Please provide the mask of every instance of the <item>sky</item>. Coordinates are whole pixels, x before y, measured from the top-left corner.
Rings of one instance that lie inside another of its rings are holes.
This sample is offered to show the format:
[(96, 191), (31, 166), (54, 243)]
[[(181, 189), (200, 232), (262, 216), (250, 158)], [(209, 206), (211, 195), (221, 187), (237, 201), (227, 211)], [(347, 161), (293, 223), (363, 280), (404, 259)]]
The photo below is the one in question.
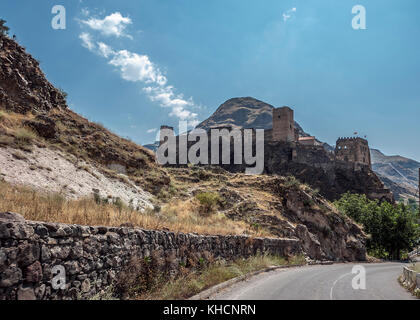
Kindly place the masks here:
[[(353, 136), (354, 132), (368, 138), (370, 146), (390, 155), (398, 154), (420, 161), (420, 80), (420, 19), (420, 0), (266, 0), (262, 1), (238, 0), (89, 0), (36, 1), (30, 0), (1, 0), (0, 14), (20, 43), (37, 59), (50, 82), (68, 93), (69, 107), (92, 121), (101, 123), (114, 132), (141, 144), (152, 143), (161, 124), (177, 127), (180, 120), (187, 120), (192, 126), (206, 119), (225, 101), (234, 97), (251, 96), (277, 107), (286, 105), (295, 109), (295, 118), (305, 131), (333, 145), (338, 137)], [(366, 10), (366, 29), (354, 30), (352, 7), (362, 4)], [(52, 27), (54, 5), (62, 5), (66, 11), (66, 29), (56, 29)]]

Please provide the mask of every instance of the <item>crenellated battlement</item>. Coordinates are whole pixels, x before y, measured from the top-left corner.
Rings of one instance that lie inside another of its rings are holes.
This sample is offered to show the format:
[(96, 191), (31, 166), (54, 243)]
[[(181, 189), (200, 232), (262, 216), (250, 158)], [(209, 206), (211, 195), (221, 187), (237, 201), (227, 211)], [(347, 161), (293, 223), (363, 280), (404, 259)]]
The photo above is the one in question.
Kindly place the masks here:
[(367, 140), (359, 137), (341, 137), (337, 139), (335, 153), (337, 159), (344, 161), (357, 163), (371, 166), (371, 162), (370, 151)]
[(359, 137), (339, 137), (337, 140), (337, 142), (352, 141), (358, 141), (368, 144), (368, 141), (366, 139)]

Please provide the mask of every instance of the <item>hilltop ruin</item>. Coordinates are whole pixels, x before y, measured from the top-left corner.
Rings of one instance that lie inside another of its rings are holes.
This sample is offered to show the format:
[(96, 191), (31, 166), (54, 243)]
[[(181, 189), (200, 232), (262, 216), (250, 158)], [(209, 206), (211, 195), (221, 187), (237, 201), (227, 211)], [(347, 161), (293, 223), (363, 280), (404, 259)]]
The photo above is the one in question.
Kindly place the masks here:
[[(313, 136), (301, 136), (295, 127), (294, 112), (290, 107), (273, 108), (272, 113), (272, 128), (264, 130), (264, 174), (291, 175), (319, 190), (327, 198), (331, 200), (337, 199), (345, 192), (350, 192), (366, 194), (369, 198), (394, 202), (393, 195), (383, 184), (372, 170), (368, 143), (366, 139), (357, 137), (347, 138), (338, 138), (335, 151), (329, 151)], [(216, 128), (225, 132), (224, 140), (230, 142), (230, 162), (222, 161), (222, 155), (219, 151), (220, 166), (231, 172), (244, 172), (246, 164), (235, 164), (234, 157), (234, 133), (239, 129), (224, 125), (225, 126), (213, 126), (206, 130), (209, 141), (211, 141), (211, 131)], [(177, 159), (180, 159), (179, 149), (181, 140), (173, 134), (173, 128), (168, 126), (161, 126), (161, 132), (170, 130), (175, 138), (177, 154)], [(191, 148), (196, 142), (187, 141), (187, 149)], [(208, 154), (210, 164), (211, 150), (210, 145), (216, 143), (212, 141), (209, 145)], [(160, 136), (160, 144), (164, 143), (168, 137)], [(186, 164), (178, 162), (178, 167)], [(256, 130), (252, 128), (254, 135), (254, 141)]]

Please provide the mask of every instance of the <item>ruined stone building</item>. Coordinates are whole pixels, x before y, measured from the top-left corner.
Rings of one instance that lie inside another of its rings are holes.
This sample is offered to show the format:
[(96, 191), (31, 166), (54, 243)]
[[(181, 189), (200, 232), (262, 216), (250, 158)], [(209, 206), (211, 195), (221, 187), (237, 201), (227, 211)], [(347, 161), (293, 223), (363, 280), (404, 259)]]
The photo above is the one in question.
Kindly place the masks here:
[[(273, 108), (273, 124), (272, 129), (264, 130), (264, 174), (293, 175), (302, 182), (320, 190), (321, 194), (330, 200), (335, 200), (346, 192), (365, 194), (372, 199), (386, 200), (392, 202), (394, 201), (392, 193), (387, 189), (372, 170), (369, 146), (367, 139), (357, 138), (338, 138), (334, 153), (328, 150), (313, 136), (300, 136), (299, 131), (295, 126), (293, 109), (289, 107)], [(219, 161), (219, 165), (230, 172), (244, 172), (245, 165), (234, 164), (234, 150), (235, 146), (233, 142), (236, 138), (232, 127), (212, 127), (211, 129), (226, 129), (227, 137), (221, 137), (219, 141), (230, 142), (230, 163)], [(209, 142), (208, 157), (211, 158), (211, 151), (210, 144), (218, 142), (211, 141), (210, 129), (207, 134)], [(177, 152), (180, 147), (180, 139), (176, 136)], [(195, 142), (188, 142), (188, 151)], [(160, 128), (174, 130), (170, 127), (163, 126)], [(223, 152), (219, 150), (220, 160)], [(177, 158), (182, 158), (178, 153)]]

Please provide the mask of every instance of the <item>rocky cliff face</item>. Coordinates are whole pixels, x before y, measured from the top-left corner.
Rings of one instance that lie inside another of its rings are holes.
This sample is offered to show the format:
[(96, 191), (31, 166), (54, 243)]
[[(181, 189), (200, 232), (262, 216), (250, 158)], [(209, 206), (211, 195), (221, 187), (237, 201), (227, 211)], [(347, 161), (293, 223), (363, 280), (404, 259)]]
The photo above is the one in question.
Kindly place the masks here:
[(39, 113), (46, 113), (55, 108), (67, 108), (65, 98), (60, 90), (56, 89), (51, 83), (46, 80), (45, 76), (39, 67), (39, 62), (30, 55), (18, 44), (14, 41), (0, 34), (0, 108), (23, 114), (28, 112)]

